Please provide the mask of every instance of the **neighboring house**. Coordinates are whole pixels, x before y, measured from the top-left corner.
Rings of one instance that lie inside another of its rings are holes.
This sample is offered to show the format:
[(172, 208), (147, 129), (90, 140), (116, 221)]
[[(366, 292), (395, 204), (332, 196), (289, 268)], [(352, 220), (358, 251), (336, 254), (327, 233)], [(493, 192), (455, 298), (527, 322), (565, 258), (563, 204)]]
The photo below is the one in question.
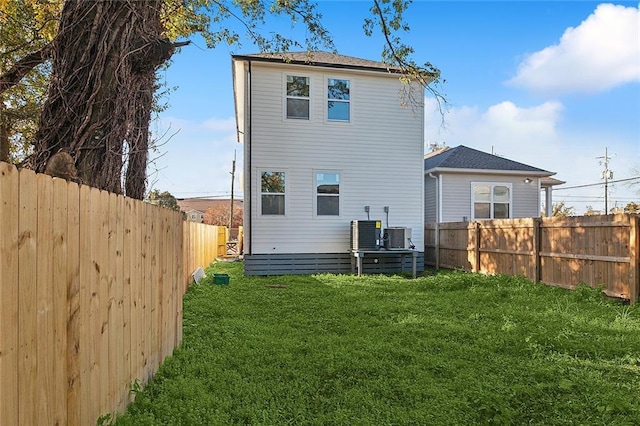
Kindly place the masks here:
[[(418, 248), (423, 248), (423, 170), (422, 166), (424, 117), (423, 104), (403, 107), (402, 90), (412, 88), (414, 99), (423, 100), (423, 87), (403, 86), (398, 74), (382, 63), (324, 52), (302, 53), (239, 55), (232, 56), (235, 102), (239, 141), (244, 143), (244, 200), (246, 204), (244, 222), (245, 273), (262, 275), (291, 273), (350, 272), (350, 225), (352, 220), (382, 220), (382, 225), (412, 228), (412, 241)], [(377, 259), (371, 259), (372, 263), (362, 268), (368, 272)]]
[(198, 210), (192, 209), (185, 212), (184, 211), (187, 221), (202, 223), (204, 222), (204, 212)]
[[(228, 226), (231, 199), (190, 198), (183, 199), (176, 199), (180, 209), (184, 213), (187, 220), (196, 222), (203, 223), (208, 213), (214, 214), (214, 217), (210, 217), (207, 223), (216, 222), (223, 222), (219, 224)], [(243, 205), (243, 199), (234, 199), (234, 224), (237, 223), (236, 216), (238, 210), (242, 211)], [(238, 217), (243, 216), (239, 213)], [(223, 220), (220, 216), (224, 216)]]
[(539, 217), (541, 213), (541, 191), (545, 191), (545, 207), (550, 217), (552, 202), (552, 187), (565, 182), (550, 177), (555, 173), (460, 145), (454, 148), (446, 147), (424, 156), (425, 208), (425, 222), (457, 222), (471, 220), (534, 217)]

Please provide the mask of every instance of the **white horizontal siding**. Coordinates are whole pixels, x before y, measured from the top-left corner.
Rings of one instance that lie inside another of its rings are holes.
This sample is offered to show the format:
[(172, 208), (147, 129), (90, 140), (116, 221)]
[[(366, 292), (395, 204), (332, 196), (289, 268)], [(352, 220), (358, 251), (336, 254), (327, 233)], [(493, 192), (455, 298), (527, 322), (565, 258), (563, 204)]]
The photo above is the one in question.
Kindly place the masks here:
[(424, 186), (425, 198), (424, 204), (425, 216), (425, 222), (437, 222), (437, 179), (429, 177), (428, 175), (425, 175), (425, 182)]
[(442, 183), (442, 222), (456, 222), (463, 221), (465, 216), (471, 220), (471, 182), (512, 183), (512, 203), (511, 207), (513, 218), (536, 217), (540, 216), (540, 204), (537, 178), (530, 183), (524, 183), (524, 176), (515, 176), (495, 174), (458, 174), (448, 173), (441, 175)]
[[(283, 110), (284, 76), (288, 73), (281, 67), (253, 63), (252, 68), (252, 98), (251, 171), (252, 253), (333, 253), (349, 250), (350, 220), (368, 218), (363, 206), (370, 205), (370, 219), (383, 220), (383, 227), (388, 225), (383, 208), (389, 206), (389, 226), (411, 226), (414, 245), (423, 246), (423, 212), (422, 167), (423, 127), (422, 110), (416, 111), (401, 108), (399, 93), (401, 87), (398, 78), (339, 70), (336, 74), (322, 70), (300, 71), (300, 66), (288, 74), (311, 76), (310, 98), (311, 112), (310, 120), (285, 120)], [(259, 211), (260, 183), (260, 170), (286, 170), (287, 189), (287, 213), (285, 217), (261, 216)], [(337, 217), (316, 217), (314, 213), (314, 170), (340, 171), (340, 203), (341, 215)], [(325, 120), (326, 108), (325, 81), (327, 77), (348, 78), (351, 84), (351, 123), (330, 122)]]

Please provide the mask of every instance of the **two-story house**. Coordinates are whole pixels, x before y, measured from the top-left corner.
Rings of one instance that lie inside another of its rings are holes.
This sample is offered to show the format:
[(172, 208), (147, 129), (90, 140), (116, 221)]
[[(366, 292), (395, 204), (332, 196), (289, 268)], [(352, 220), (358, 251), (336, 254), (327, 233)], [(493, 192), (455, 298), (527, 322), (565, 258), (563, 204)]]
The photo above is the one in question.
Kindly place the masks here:
[[(406, 85), (401, 81), (399, 72), (382, 63), (324, 52), (301, 53), (233, 55), (232, 62), (238, 138), (244, 145), (244, 257), (246, 274), (261, 275), (294, 273), (349, 272), (351, 264), (350, 241), (351, 220), (380, 220), (384, 227), (409, 227), (414, 246), (422, 252), (424, 211), (423, 148), (424, 133), (423, 88), (418, 85)], [(376, 270), (379, 259), (372, 256), (363, 266), (363, 271)], [(406, 89), (413, 90), (418, 103), (407, 104)], [(420, 252), (419, 269), (424, 264)]]

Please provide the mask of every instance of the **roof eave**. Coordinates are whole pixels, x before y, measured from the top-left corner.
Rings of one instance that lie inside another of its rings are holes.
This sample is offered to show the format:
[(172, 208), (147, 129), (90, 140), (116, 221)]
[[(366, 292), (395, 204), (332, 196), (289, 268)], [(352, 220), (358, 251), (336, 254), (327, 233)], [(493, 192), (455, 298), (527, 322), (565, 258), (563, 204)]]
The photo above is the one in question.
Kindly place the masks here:
[(434, 173), (440, 173), (438, 174), (446, 173), (469, 174), (498, 174), (520, 176), (525, 176), (548, 177), (556, 174), (557, 173), (542, 170), (538, 171), (503, 170), (497, 169), (478, 169), (458, 168), (437, 167), (425, 170), (425, 174)]
[(260, 57), (248, 55), (232, 55), (233, 59), (250, 61), (255, 62), (263, 62), (283, 64), (303, 65), (308, 66), (342, 69), (348, 69), (370, 71), (395, 75), (402, 75), (403, 73), (401, 70), (390, 67), (386, 68), (363, 66), (365, 65), (340, 64), (318, 61), (314, 61), (312, 62), (293, 59), (286, 61), (278, 57)]

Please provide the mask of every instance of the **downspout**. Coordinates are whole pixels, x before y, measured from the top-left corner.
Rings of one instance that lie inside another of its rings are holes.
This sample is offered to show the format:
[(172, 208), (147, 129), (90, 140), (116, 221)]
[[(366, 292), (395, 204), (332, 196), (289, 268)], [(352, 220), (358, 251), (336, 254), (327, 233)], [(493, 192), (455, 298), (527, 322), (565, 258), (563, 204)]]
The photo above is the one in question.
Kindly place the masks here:
[(431, 172), (427, 175), (431, 178), (435, 179), (436, 197), (435, 195), (436, 203), (436, 214), (435, 237), (435, 267), (437, 271), (439, 268), (439, 249), (440, 251), (439, 242), (439, 233), (440, 213), (440, 189), (439, 187), (440, 183), (440, 179)]
[(248, 161), (247, 159), (248, 175), (245, 170), (245, 176), (248, 176), (248, 184), (246, 181), (244, 187), (248, 189), (249, 211), (248, 217), (249, 231), (249, 239), (248, 250), (250, 255), (252, 254), (253, 234), (252, 217), (253, 217), (252, 182), (252, 175), (253, 171), (252, 166), (252, 116), (251, 93), (252, 89), (251, 68), (251, 61), (248, 61), (247, 74), (247, 82), (248, 80), (246, 97), (245, 101), (248, 106), (247, 111), (247, 130), (246, 128), (248, 139), (247, 151)]
[(553, 213), (552, 198), (552, 187), (550, 186), (545, 188), (545, 197), (546, 213), (547, 217), (551, 217)]

